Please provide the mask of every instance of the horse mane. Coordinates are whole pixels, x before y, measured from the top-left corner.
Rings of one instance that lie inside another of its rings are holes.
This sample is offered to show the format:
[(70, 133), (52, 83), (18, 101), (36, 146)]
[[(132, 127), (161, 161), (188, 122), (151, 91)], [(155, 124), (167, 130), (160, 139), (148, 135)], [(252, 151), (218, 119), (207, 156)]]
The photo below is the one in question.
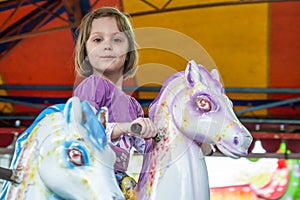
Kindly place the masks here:
[(165, 89), (169, 84), (170, 82), (179, 77), (183, 75), (184, 75), (184, 71), (179, 71), (181, 72), (178, 72), (167, 78), (163, 85), (162, 86), (158, 94), (151, 104), (150, 103), (149, 110), (149, 116), (152, 120), (153, 118), (152, 114), (150, 117), (150, 115), (152, 110), (155, 109), (156, 105), (157, 105), (158, 101), (160, 98)]

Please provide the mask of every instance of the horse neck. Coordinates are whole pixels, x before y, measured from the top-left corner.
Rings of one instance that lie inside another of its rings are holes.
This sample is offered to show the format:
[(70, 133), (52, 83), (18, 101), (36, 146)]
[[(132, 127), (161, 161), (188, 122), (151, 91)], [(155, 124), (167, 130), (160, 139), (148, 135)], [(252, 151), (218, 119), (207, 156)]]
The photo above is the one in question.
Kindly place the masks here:
[(38, 123), (29, 134), (24, 144), (21, 148), (21, 152), (17, 155), (18, 159), (16, 168), (17, 167), (22, 167), (22, 166), (26, 167), (30, 167), (35, 166), (36, 163), (33, 163), (38, 160), (39, 154), (39, 152), (43, 142), (50, 134), (50, 132), (41, 130), (41, 129), (45, 123), (46, 125), (50, 122), (49, 121), (45, 119), (44, 119)]
[[(28, 138), (27, 138), (25, 143), (22, 148), (21, 152), (19, 153), (15, 168), (22, 168), (23, 172), (23, 177), (21, 184), (17, 187), (12, 187), (9, 195), (14, 197), (9, 199), (32, 199), (30, 198), (39, 199), (45, 199), (45, 194), (49, 194), (49, 190), (45, 186), (39, 175), (38, 168), (38, 164), (39, 154), (40, 148), (45, 138), (50, 135), (46, 132), (40, 130), (43, 123), (49, 123), (49, 121), (44, 121), (44, 120), (39, 123), (36, 126), (29, 134)], [(34, 197), (33, 197), (28, 194), (34, 194)]]
[(7, 200), (8, 199), (20, 199), (24, 200), (39, 199), (53, 199), (49, 197), (55, 195), (51, 192), (50, 192), (48, 188), (46, 188), (38, 173), (37, 169), (36, 168), (29, 172), (24, 172), (24, 178), (19, 186), (15, 187), (16, 186), (11, 186), (11, 188), (8, 192)]
[[(36, 152), (35, 148), (37, 144), (34, 140), (34, 137), (29, 137), (20, 154), (20, 156), (17, 163), (17, 168), (21, 167), (23, 171), (23, 175), (21, 184), (17, 187), (12, 186), (9, 188), (11, 188), (9, 192), (8, 193), (8, 199), (27, 199), (29, 200), (33, 198), (36, 199), (45, 199), (45, 196), (42, 194), (46, 194), (47, 189), (44, 185), (39, 175), (37, 166), (38, 164), (38, 160), (37, 162), (38, 156), (38, 149)], [(34, 196), (31, 195), (34, 194)]]
[(161, 92), (156, 102), (153, 106), (153, 110), (149, 110), (152, 112), (151, 115), (153, 117), (153, 121), (157, 128), (165, 130), (170, 138), (176, 137), (178, 135), (179, 131), (173, 122), (172, 110), (173, 102), (174, 98), (178, 98), (177, 94), (184, 90), (186, 86), (184, 77), (183, 76), (179, 76), (169, 82), (166, 86)]

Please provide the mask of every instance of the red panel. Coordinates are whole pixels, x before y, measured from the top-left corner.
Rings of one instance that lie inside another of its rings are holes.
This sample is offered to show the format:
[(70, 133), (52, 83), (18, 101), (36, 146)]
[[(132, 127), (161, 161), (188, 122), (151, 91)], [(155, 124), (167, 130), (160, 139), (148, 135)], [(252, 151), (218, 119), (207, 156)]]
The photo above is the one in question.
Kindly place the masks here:
[(13, 134), (7, 135), (1, 135), (0, 133), (0, 148), (5, 147), (6, 147), (12, 144), (14, 136)]
[(2, 127), (1, 129), (0, 127), (0, 148), (5, 147), (6, 147), (12, 144), (14, 140), (15, 134), (19, 135), (21, 133), (26, 129), (24, 128), (6, 128)]
[(123, 7), (122, 0), (100, 0), (102, 1), (98, 1), (98, 3), (97, 3), (95, 8), (94, 6), (94, 9), (99, 7), (106, 6), (110, 6), (118, 8), (119, 10), (123, 10)]
[[(270, 16), (271, 17), (270, 24), (270, 80), (269, 87), (274, 88), (300, 88), (300, 66), (300, 55), (299, 57), (300, 49), (300, 2), (286, 2), (282, 3), (271, 3)], [(300, 115), (300, 109), (288, 109), (279, 108), (275, 109), (270, 109), (270, 114), (274, 116), (275, 115)], [(269, 98), (278, 99), (294, 98), (300, 95), (278, 95), (272, 94)]]

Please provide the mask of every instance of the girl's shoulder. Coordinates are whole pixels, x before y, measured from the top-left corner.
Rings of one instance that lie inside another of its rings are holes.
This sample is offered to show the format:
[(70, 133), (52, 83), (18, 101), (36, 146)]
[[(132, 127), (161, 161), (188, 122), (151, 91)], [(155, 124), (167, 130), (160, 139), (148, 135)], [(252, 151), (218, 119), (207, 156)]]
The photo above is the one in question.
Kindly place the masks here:
[(102, 96), (104, 95), (113, 89), (114, 86), (108, 81), (96, 75), (90, 75), (90, 76), (81, 81), (75, 88), (74, 93), (75, 96), (78, 96), (83, 98), (84, 99), (95, 99), (99, 97), (97, 96)]
[(129, 95), (128, 95), (131, 101), (131, 103), (134, 107), (135, 112), (136, 110), (137, 117), (143, 117), (144, 115), (144, 113), (141, 105), (138, 101), (138, 100), (133, 97)]
[(129, 99), (130, 99), (132, 103), (136, 105), (140, 105), (138, 101), (136, 101), (138, 100), (133, 97), (129, 95), (127, 95)]

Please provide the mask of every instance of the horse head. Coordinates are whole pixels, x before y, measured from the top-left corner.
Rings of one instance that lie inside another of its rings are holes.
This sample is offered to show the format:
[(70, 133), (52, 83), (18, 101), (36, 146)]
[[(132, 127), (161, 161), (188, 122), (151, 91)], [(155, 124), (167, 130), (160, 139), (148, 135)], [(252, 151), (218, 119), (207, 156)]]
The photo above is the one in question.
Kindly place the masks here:
[(68, 100), (66, 104), (59, 109), (42, 116), (34, 127), (27, 136), (19, 154), (14, 153), (17, 160), (15, 166), (24, 168), (24, 174), (23, 179), (20, 185), (10, 185), (10, 189), (6, 192), (7, 199), (100, 199), (125, 199), (116, 181), (113, 167), (116, 157), (114, 153), (108, 144), (104, 128), (95, 115), (87, 102), (80, 102), (79, 98), (73, 97)]
[[(49, 135), (47, 139), (43, 141), (42, 147), (40, 151), (39, 163), (38, 168), (41, 178), (46, 186), (57, 195), (66, 199), (122, 199), (124, 198), (115, 179), (113, 167), (116, 157), (109, 145), (107, 145), (107, 140), (105, 130), (86, 101), (80, 102), (77, 97), (74, 97), (66, 103), (64, 110), (61, 114), (63, 118), (64, 124), (56, 133)], [(51, 123), (51, 117), (48, 122)], [(62, 131), (62, 134), (57, 133)]]
[[(216, 69), (214, 69), (210, 72), (204, 67), (195, 63), (194, 61), (190, 61), (187, 66), (185, 72), (180, 72), (174, 75), (167, 80), (162, 88), (161, 92), (157, 98), (159, 99), (162, 95), (167, 93), (166, 98), (171, 99), (165, 104), (169, 104), (168, 109), (171, 114), (171, 118), (177, 129), (193, 141), (215, 144), (224, 155), (234, 158), (247, 155), (247, 151), (252, 141), (252, 137), (250, 133), (239, 121), (233, 110), (233, 105), (231, 101), (226, 95), (220, 79), (220, 75)], [(157, 99), (156, 99), (150, 109), (150, 117), (155, 118), (153, 110), (157, 109)]]

